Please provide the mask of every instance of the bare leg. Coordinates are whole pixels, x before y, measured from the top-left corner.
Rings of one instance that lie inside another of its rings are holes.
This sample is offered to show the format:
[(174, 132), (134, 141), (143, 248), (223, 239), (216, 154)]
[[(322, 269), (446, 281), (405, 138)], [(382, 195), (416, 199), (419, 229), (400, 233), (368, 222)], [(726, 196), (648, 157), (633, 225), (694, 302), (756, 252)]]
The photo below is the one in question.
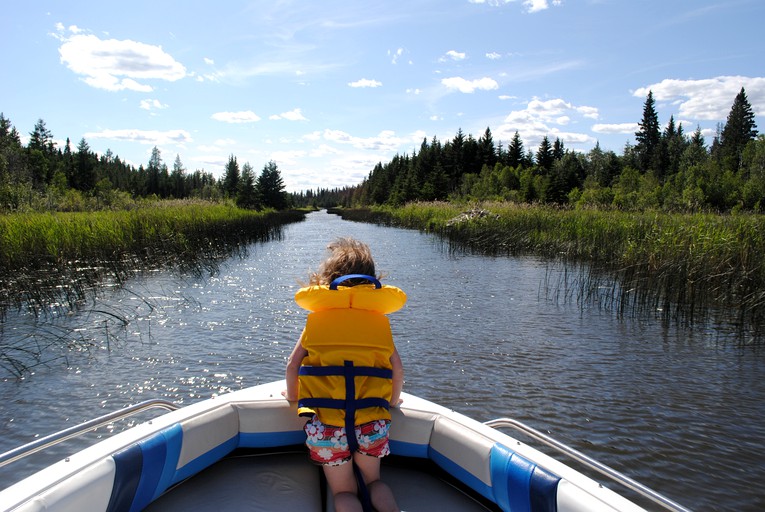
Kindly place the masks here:
[(336, 512), (362, 512), (362, 506), (357, 496), (357, 487), (352, 464), (350, 461), (346, 463), (338, 466), (323, 466), (324, 473), (332, 493)]
[(377, 512), (400, 512), (391, 489), (385, 483), (380, 480), (380, 458), (369, 456), (357, 452), (354, 455), (354, 461), (359, 468), (363, 477), (369, 493), (372, 504)]

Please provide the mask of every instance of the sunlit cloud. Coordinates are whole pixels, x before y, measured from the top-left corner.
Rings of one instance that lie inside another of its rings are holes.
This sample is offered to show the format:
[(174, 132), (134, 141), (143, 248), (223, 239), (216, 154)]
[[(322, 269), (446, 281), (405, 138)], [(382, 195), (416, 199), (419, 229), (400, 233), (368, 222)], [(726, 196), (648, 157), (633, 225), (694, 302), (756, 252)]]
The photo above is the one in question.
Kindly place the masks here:
[(563, 128), (576, 123), (581, 119), (597, 119), (599, 114), (598, 109), (588, 106), (577, 106), (560, 98), (547, 100), (542, 100), (535, 98), (528, 102), (525, 109), (511, 111), (494, 133), (499, 140), (510, 140), (516, 131), (523, 135), (524, 141), (532, 147), (536, 147), (545, 135), (551, 139), (560, 138), (564, 143), (577, 144), (594, 143), (595, 139), (591, 135)]
[(470, 94), (478, 90), (489, 90), (498, 89), (498, 83), (493, 79), (486, 77), (474, 80), (470, 80), (460, 77), (449, 77), (441, 80), (442, 85), (446, 86), (448, 89)]
[(592, 126), (592, 131), (596, 133), (607, 134), (633, 134), (638, 131), (639, 128), (638, 123), (622, 123), (618, 124), (596, 124)]
[(141, 109), (146, 110), (164, 109), (168, 108), (168, 105), (162, 103), (156, 99), (144, 99), (146, 100), (141, 100), (139, 105)]
[(281, 119), (292, 121), (307, 121), (307, 118), (304, 117), (300, 108), (293, 109), (295, 110), (287, 112), (270, 116), (269, 119), (274, 120), (283, 120)]
[(234, 124), (256, 122), (262, 119), (253, 112), (248, 110), (249, 111), (229, 112), (218, 112), (213, 114), (211, 118), (218, 121)]
[(381, 87), (383, 84), (377, 80), (361, 79), (354, 82), (349, 82), (347, 85), (353, 88), (374, 88)]
[(187, 76), (186, 68), (160, 47), (131, 40), (103, 39), (91, 34), (84, 34), (82, 30), (74, 26), (69, 27), (68, 32), (59, 23), (57, 38), (63, 42), (59, 49), (60, 59), (71, 71), (81, 76), (83, 81), (91, 87), (111, 91), (130, 90), (140, 92), (151, 92), (154, 88), (146, 82), (152, 80), (176, 81)]
[(725, 76), (713, 77), (715, 78), (693, 80), (666, 79), (661, 82), (642, 87), (634, 91), (633, 96), (643, 98), (647, 97), (648, 92), (652, 90), (655, 101), (677, 104), (679, 116), (689, 119), (698, 120), (725, 120), (730, 111), (734, 99), (743, 86), (746, 91), (747, 97), (756, 114), (765, 113), (765, 77)]
[(466, 59), (466, 53), (462, 52), (458, 52), (454, 50), (446, 51), (446, 54), (439, 59), (440, 62), (453, 61), (460, 61)]
[(172, 130), (162, 131), (131, 129), (122, 129), (120, 130), (103, 130), (99, 132), (89, 132), (84, 134), (84, 138), (89, 139), (105, 139), (119, 141), (129, 141), (143, 144), (160, 146), (168, 144), (181, 145), (194, 141), (187, 130)]

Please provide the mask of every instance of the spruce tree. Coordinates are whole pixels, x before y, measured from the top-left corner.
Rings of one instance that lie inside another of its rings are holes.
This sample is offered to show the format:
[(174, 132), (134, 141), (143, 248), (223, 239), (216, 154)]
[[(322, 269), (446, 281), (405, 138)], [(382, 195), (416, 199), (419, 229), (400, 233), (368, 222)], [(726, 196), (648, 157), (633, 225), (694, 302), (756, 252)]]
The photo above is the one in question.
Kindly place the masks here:
[(547, 136), (544, 136), (537, 151), (536, 160), (541, 173), (547, 174), (551, 171), (554, 160), (553, 148)]
[(744, 149), (749, 142), (755, 139), (758, 133), (755, 122), (755, 115), (745, 93), (743, 86), (735, 98), (726, 122), (720, 137), (720, 154), (723, 159), (724, 165), (729, 166), (737, 172), (740, 168)]
[(285, 209), (288, 205), (287, 196), (281, 174), (275, 162), (270, 160), (264, 167), (260, 175), (257, 180), (256, 187), (258, 195), (264, 206), (280, 210)]
[(524, 163), (525, 157), (525, 151), (522, 141), (517, 130), (515, 133), (508, 148), (507, 155), (507, 162), (509, 166), (515, 168)]
[(638, 159), (638, 163), (640, 170), (644, 172), (650, 169), (657, 164), (660, 151), (661, 132), (652, 91), (649, 91), (644, 107), (642, 120), (639, 124), (640, 130), (634, 134), (637, 142), (635, 149)]

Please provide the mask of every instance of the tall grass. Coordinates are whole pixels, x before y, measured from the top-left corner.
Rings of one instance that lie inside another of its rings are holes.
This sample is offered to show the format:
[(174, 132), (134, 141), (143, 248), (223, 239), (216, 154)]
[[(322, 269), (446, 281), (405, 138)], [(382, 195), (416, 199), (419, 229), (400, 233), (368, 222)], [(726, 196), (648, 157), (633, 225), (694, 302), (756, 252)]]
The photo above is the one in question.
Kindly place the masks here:
[[(577, 282), (578, 292), (567, 291), (579, 300), (589, 300), (612, 307), (622, 314), (650, 313), (687, 322), (723, 321), (738, 328), (741, 334), (761, 340), (765, 331), (765, 236), (765, 216), (750, 214), (737, 215), (644, 213), (630, 213), (617, 211), (575, 210), (507, 203), (485, 203), (472, 208), (446, 203), (412, 203), (400, 208), (378, 208), (374, 214), (386, 217), (386, 223), (434, 232), (447, 239), (453, 247), (493, 255), (514, 255), (529, 254), (567, 263), (568, 276)], [(361, 221), (361, 212), (355, 215)]]
[[(66, 360), (72, 352), (86, 353), (105, 344), (107, 349), (121, 336), (126, 336), (126, 326), (138, 318), (131, 310), (89, 308), (85, 328), (58, 327), (52, 319), (78, 309), (83, 309), (107, 285), (120, 285), (129, 277), (143, 270), (173, 268), (186, 273), (215, 273), (220, 261), (237, 253), (246, 254), (249, 243), (279, 238), (282, 224), (303, 220), (302, 212), (258, 212), (240, 209), (231, 205), (185, 201), (155, 203), (132, 210), (79, 213), (20, 213), (0, 216), (0, 370), (18, 378), (35, 366), (61, 359)], [(24, 308), (34, 314), (37, 320), (30, 329), (5, 329), (4, 316), (10, 307)], [(152, 310), (155, 306), (140, 296), (141, 304)]]
[(61, 296), (70, 305), (80, 299), (87, 288), (105, 279), (120, 280), (137, 269), (175, 266), (186, 269), (204, 269), (223, 257), (253, 241), (264, 240), (277, 236), (282, 223), (303, 219), (303, 213), (243, 210), (228, 204), (197, 202), (162, 202), (132, 210), (65, 213), (24, 213), (0, 215), (0, 311), (11, 304), (29, 303), (36, 311)]

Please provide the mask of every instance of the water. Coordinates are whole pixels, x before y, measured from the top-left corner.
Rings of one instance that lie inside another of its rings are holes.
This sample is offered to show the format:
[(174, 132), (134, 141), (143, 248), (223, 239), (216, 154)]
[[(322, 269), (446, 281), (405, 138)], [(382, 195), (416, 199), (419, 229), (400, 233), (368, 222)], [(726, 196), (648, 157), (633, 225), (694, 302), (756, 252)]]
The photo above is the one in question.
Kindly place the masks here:
[[(283, 377), (285, 362), (302, 328), (305, 313), (292, 302), (292, 295), (322, 259), (327, 242), (338, 236), (354, 236), (369, 243), (386, 283), (404, 288), (410, 299), (405, 309), (390, 316), (394, 335), (405, 366), (407, 390), (483, 421), (502, 416), (517, 418), (600, 460), (694, 510), (759, 510), (765, 508), (765, 494), (759, 484), (765, 477), (765, 361), (758, 350), (720, 342), (714, 331), (669, 327), (651, 320), (619, 320), (610, 313), (546, 299), (545, 283), (557, 281), (546, 263), (534, 258), (494, 258), (450, 253), (439, 240), (417, 232), (344, 221), (319, 211), (308, 216), (306, 222), (285, 226), (281, 240), (253, 245), (246, 257), (230, 259), (213, 277), (185, 278), (160, 272), (138, 277), (99, 301), (93, 308), (133, 318), (125, 329), (97, 348), (64, 352), (67, 358), (39, 367), (22, 381), (11, 379), (0, 382), (0, 452), (98, 415), (150, 398), (164, 398), (182, 404)], [(6, 486), (90, 439), (55, 448), (0, 471), (0, 487)], [(98, 332), (104, 318), (91, 312), (60, 318), (45, 328), (54, 334), (72, 325)], [(22, 315), (9, 315), (2, 330), (6, 336), (33, 329), (33, 320)], [(91, 440), (125, 428), (124, 423), (92, 433)]]

